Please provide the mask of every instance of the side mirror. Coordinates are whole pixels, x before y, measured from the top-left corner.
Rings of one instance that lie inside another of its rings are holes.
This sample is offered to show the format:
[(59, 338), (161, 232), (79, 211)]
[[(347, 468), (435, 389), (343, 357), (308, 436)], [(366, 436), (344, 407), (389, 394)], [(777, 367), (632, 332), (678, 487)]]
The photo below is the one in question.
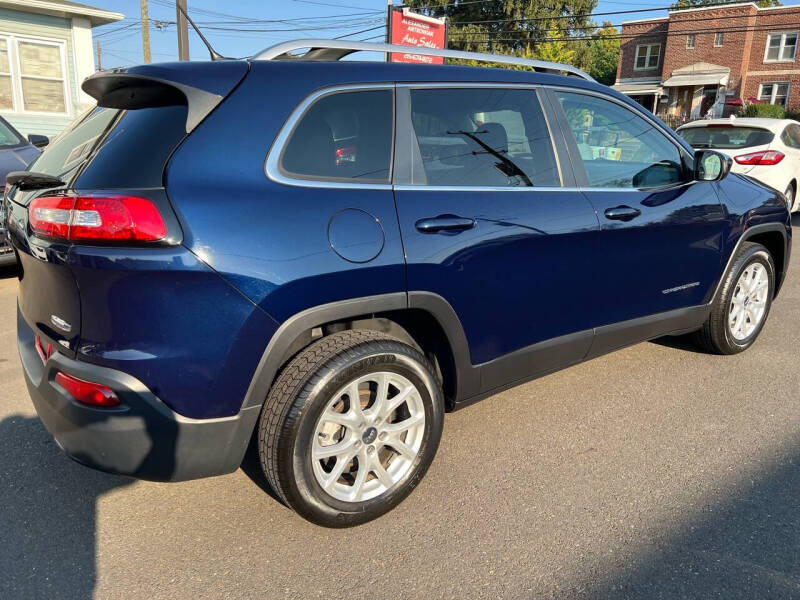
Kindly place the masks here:
[(718, 181), (727, 176), (730, 171), (732, 164), (732, 159), (724, 154), (711, 150), (697, 150), (694, 155), (694, 179), (697, 181)]
[(49, 137), (42, 135), (32, 134), (28, 136), (28, 140), (31, 144), (37, 148), (43, 148), (49, 144)]

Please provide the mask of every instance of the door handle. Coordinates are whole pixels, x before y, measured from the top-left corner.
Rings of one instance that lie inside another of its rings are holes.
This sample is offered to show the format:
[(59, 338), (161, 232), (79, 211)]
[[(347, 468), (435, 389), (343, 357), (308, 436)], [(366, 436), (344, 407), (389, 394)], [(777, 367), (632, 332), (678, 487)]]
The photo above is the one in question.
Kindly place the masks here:
[(475, 227), (476, 223), (475, 219), (461, 217), (454, 215), (441, 215), (436, 217), (420, 219), (415, 224), (416, 229), (422, 233), (436, 233), (442, 231), (453, 231), (466, 230)]
[(615, 207), (606, 209), (604, 214), (607, 219), (612, 220), (629, 221), (637, 217), (641, 214), (641, 210), (625, 205)]

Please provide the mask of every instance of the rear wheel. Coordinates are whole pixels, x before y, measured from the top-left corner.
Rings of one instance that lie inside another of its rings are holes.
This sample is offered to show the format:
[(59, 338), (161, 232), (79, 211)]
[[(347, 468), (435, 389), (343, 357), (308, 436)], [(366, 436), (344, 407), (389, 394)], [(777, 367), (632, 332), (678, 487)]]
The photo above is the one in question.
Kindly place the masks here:
[(283, 500), (306, 519), (324, 526), (341, 527), (356, 525), (378, 517), (400, 503), (419, 482), (433, 459), (442, 433), (444, 406), (441, 390), (431, 365), (419, 351), (391, 337), (373, 331), (344, 331), (324, 338), (303, 351), (286, 366), (270, 393), (261, 416), (258, 439), (261, 464), (270, 483)]
[(746, 350), (756, 339), (760, 333), (768, 316), (775, 288), (775, 267), (771, 256), (765, 247), (759, 244), (745, 242), (741, 247), (726, 274), (722, 286), (712, 306), (711, 314), (703, 326), (695, 335), (696, 341), (707, 350), (722, 354), (734, 354)]

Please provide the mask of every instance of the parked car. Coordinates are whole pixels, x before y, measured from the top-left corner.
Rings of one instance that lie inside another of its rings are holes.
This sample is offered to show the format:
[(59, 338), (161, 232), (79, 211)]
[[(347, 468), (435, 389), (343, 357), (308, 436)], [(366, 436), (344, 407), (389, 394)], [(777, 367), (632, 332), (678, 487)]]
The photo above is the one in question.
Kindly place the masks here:
[[(10, 172), (24, 168), (40, 153), (39, 148), (46, 146), (50, 140), (45, 136), (30, 135), (27, 140), (2, 117), (0, 117), (0, 177), (4, 182), (6, 175)], [(8, 266), (16, 261), (10, 242), (6, 235), (2, 210), (0, 210), (0, 267)]]
[(733, 158), (732, 171), (751, 177), (783, 193), (791, 212), (800, 210), (800, 198), (797, 193), (800, 180), (800, 123), (789, 119), (751, 118), (734, 118), (696, 121), (682, 126), (677, 131), (694, 149), (714, 149)]
[[(417, 486), (437, 452), (446, 413), (533, 378), (654, 337), (692, 333), (703, 349), (722, 354), (742, 353), (756, 341), (786, 274), (792, 225), (781, 193), (729, 172), (731, 160), (714, 150), (695, 150), (636, 103), (567, 65), (442, 50), (438, 55), (534, 66), (541, 71), (342, 61), (352, 50), (399, 51), (383, 44), (302, 40), (279, 45), (250, 59), (146, 65), (94, 74), (82, 86), (100, 105), (51, 145), (26, 172), (9, 174), (10, 233), (21, 260), (18, 311), (18, 346), (30, 395), (42, 421), (64, 451), (87, 466), (147, 479), (175, 481), (226, 473), (237, 469), (252, 440), (267, 479), (283, 502), (314, 523), (339, 527), (363, 523), (392, 509)], [(335, 131), (347, 130), (345, 161)], [(308, 47), (308, 53), (285, 61), (293, 51)]]

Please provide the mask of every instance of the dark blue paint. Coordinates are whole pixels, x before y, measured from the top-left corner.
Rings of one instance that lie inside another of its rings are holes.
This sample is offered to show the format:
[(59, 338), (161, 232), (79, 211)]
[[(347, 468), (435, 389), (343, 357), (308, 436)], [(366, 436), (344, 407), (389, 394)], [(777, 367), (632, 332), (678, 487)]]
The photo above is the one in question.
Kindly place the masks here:
[[(597, 280), (592, 306), (595, 327), (679, 308), (701, 304), (708, 292), (716, 286), (722, 266), (722, 249), (726, 215), (716, 193), (714, 183), (698, 182), (690, 185), (662, 192), (616, 191), (593, 191), (585, 193), (596, 209), (603, 231), (596, 258), (595, 272)], [(622, 205), (641, 210), (640, 215), (628, 221), (610, 220), (604, 216), (606, 209)], [(692, 286), (683, 290), (667, 291), (683, 285)]]
[[(474, 364), (486, 362), (509, 352), (546, 339), (592, 327), (592, 311), (586, 309), (592, 303), (595, 285), (594, 272), (599, 226), (592, 205), (578, 192), (537, 190), (490, 192), (479, 191), (437, 192), (421, 190), (396, 192), (397, 203), (408, 263), (408, 289), (435, 292), (448, 300), (460, 319), (469, 343), (471, 359)], [(477, 222), (474, 228), (454, 233), (420, 233), (414, 226), (418, 220), (446, 213), (473, 219)]]
[(379, 255), (383, 248), (385, 241), (385, 236), (379, 220), (368, 212), (358, 209), (348, 208), (340, 211), (331, 218), (328, 228), (328, 236), (331, 247), (341, 258), (356, 263), (363, 263), (371, 261)]
[(232, 415), (239, 411), (250, 380), (244, 374), (253, 372), (277, 324), (185, 248), (125, 249), (73, 247), (68, 259), (79, 289), (92, 291), (81, 295), (81, 337), (78, 353), (79, 358), (128, 373), (146, 383), (152, 392), (181, 414), (196, 418)]
[[(471, 363), (483, 363), (544, 340), (639, 316), (707, 301), (734, 246), (747, 227), (764, 222), (782, 223), (791, 236), (786, 209), (772, 191), (734, 175), (718, 184), (697, 184), (663, 193), (554, 191), (458, 192), (329, 189), (286, 186), (268, 180), (263, 167), (271, 143), (293, 109), (312, 91), (332, 84), (431, 81), (525, 83), (564, 85), (611, 94), (638, 112), (642, 109), (628, 98), (590, 81), (520, 71), (375, 63), (233, 62), (145, 65), (128, 70), (225, 94), (244, 76), (240, 84), (178, 147), (167, 166), (164, 185), (183, 232), (182, 245), (157, 248), (68, 247), (45, 243), (47, 262), (31, 256), (25, 208), (12, 203), (16, 228), (11, 234), (23, 261), (20, 304), (25, 320), (57, 345), (59, 335), (46, 324), (52, 312), (80, 322), (79, 331), (67, 339), (79, 358), (133, 375), (178, 413), (197, 418), (231, 415), (238, 412), (262, 354), (280, 324), (305, 309), (340, 300), (411, 290), (435, 292), (452, 304), (467, 338)], [(415, 228), (417, 221), (448, 214), (476, 221), (474, 228), (425, 234)], [(604, 220), (604, 209), (624, 204), (636, 207), (642, 214), (628, 222)], [(696, 280), (700, 285), (670, 295), (661, 291)]]

